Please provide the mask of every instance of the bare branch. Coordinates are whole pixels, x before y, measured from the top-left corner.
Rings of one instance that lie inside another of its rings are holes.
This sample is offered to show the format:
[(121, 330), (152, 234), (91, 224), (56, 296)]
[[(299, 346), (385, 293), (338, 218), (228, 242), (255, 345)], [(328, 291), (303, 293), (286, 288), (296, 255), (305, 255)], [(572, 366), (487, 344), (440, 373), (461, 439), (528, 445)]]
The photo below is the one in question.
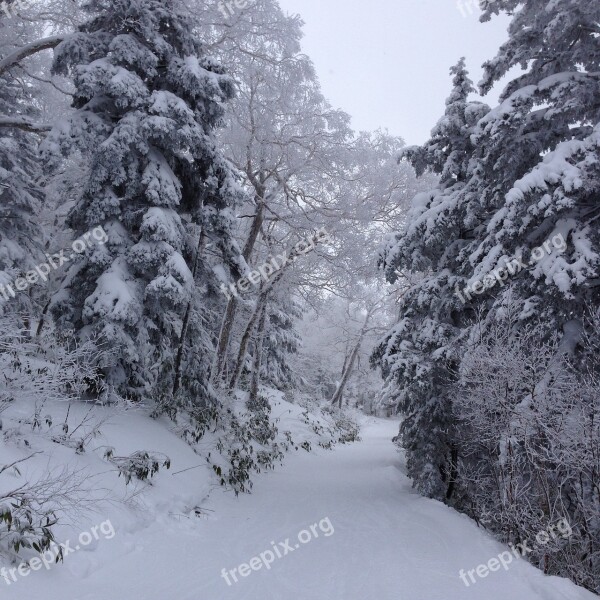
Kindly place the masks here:
[(12, 463), (7, 465), (5, 465), (1, 468), (0, 469), (0, 474), (9, 469), (15, 466), (20, 463), (24, 462), (30, 459), (38, 454), (41, 454), (41, 451), (32, 454), (27, 457), (23, 458)]
[(40, 39), (23, 46), (7, 56), (0, 60), (0, 75), (1, 75), (13, 66), (17, 64), (25, 58), (26, 58), (44, 50), (52, 49), (59, 45), (65, 38), (65, 36), (51, 36), (51, 37)]
[(5, 127), (10, 127), (15, 128), (32, 133), (38, 133), (49, 132), (52, 128), (50, 124), (37, 123), (33, 122), (28, 119), (21, 117), (12, 117), (0, 116), (0, 128)]

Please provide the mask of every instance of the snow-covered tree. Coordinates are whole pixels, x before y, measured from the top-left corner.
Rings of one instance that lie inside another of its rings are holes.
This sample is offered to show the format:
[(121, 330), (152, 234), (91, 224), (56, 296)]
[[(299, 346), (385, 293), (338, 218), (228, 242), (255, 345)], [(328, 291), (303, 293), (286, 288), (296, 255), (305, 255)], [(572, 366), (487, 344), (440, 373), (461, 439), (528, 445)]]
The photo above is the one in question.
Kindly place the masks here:
[[(457, 438), (459, 460), (455, 503), (508, 543), (533, 538), (540, 532), (564, 518), (573, 530), (568, 539), (554, 539), (551, 543), (535, 547), (528, 559), (548, 573), (570, 577), (579, 584), (598, 592), (600, 584), (598, 565), (600, 560), (600, 504), (595, 483), (600, 472), (600, 391), (598, 375), (591, 370), (581, 374), (581, 364), (575, 366), (561, 347), (558, 332), (540, 343), (546, 325), (542, 321), (518, 327), (518, 304), (508, 306), (504, 317), (491, 326), (479, 322), (472, 329), (460, 367), (460, 376), (453, 395), (453, 410), (460, 434)], [(588, 329), (598, 331), (598, 311), (585, 318)], [(597, 347), (590, 337), (585, 337), (584, 346), (589, 355), (597, 354)]]
[(106, 245), (96, 245), (70, 268), (61, 290), (56, 295), (53, 311), (61, 327), (73, 327), (81, 336), (100, 335), (114, 348), (118, 363), (106, 374), (109, 383), (131, 398), (179, 393), (182, 383), (194, 381), (192, 398), (197, 402), (207, 395), (207, 317), (215, 301), (216, 280), (212, 269), (239, 272), (243, 267), (238, 247), (230, 234), (234, 207), (243, 195), (229, 166), (216, 145), (213, 132), (222, 120), (225, 102), (233, 96), (233, 82), (207, 53), (193, 31), (193, 23), (180, 12), (174, 0), (93, 0), (85, 7), (91, 18), (56, 48), (54, 71), (74, 78), (74, 114), (54, 129), (46, 143), (47, 150), (69, 154), (79, 149), (89, 157), (90, 171), (83, 193), (67, 219), (78, 235), (101, 225), (109, 236)]
[[(28, 127), (28, 123), (37, 119), (39, 115), (34, 106), (32, 88), (17, 78), (13, 71), (7, 70), (0, 74), (0, 283), (3, 287), (0, 299), (0, 311), (22, 311), (31, 315), (32, 309), (29, 295), (15, 288), (15, 280), (22, 277), (37, 264), (43, 256), (41, 231), (34, 217), (40, 210), (44, 195), (41, 185), (42, 168), (38, 153), (39, 137)], [(22, 24), (0, 17), (0, 57), (9, 56), (22, 38), (27, 32)]]
[[(529, 271), (512, 282), (512, 296), (520, 298), (524, 319), (536, 314), (543, 315), (549, 331), (562, 330), (567, 322), (580, 321), (587, 303), (598, 303), (597, 279), (600, 254), (597, 220), (599, 209), (595, 200), (600, 190), (600, 100), (598, 93), (600, 6), (592, 2), (560, 0), (549, 5), (541, 0), (529, 0), (524, 2), (492, 1), (485, 3), (483, 20), (500, 11), (511, 12), (518, 5), (509, 29), (510, 37), (493, 60), (486, 63), (481, 92), (486, 92), (513, 67), (522, 66), (525, 72), (511, 80), (503, 91), (500, 104), (480, 121), (474, 140), (479, 150), (473, 177), (477, 179), (481, 205), (486, 207), (485, 229), (470, 250), (469, 259), (474, 277), (481, 277), (513, 256), (522, 256)], [(537, 252), (531, 250), (561, 236), (568, 246)], [(494, 290), (494, 307), (501, 306), (505, 291)], [(492, 302), (488, 293), (482, 301)], [(573, 348), (578, 339), (569, 342)]]
[[(220, 136), (232, 161), (243, 174), (245, 183), (251, 192), (251, 199), (243, 208), (239, 235), (245, 259), (250, 263), (260, 265), (265, 254), (282, 252), (290, 245), (289, 241), (315, 231), (315, 223), (324, 224), (328, 207), (335, 192), (336, 158), (351, 138), (348, 114), (331, 107), (322, 94), (313, 64), (301, 50), (302, 24), (298, 16), (287, 16), (275, 0), (259, 0), (230, 20), (224, 21), (218, 3), (202, 3), (202, 9), (212, 13), (215, 24), (215, 50), (237, 79), (239, 91), (229, 108), (229, 123)], [(216, 385), (228, 370), (231, 349), (235, 348), (236, 324), (240, 307), (238, 299), (233, 295), (224, 314), (213, 373)]]
[(293, 294), (293, 290), (286, 286), (280, 286), (274, 292), (267, 310), (267, 319), (265, 330), (262, 365), (263, 369), (262, 378), (265, 383), (281, 390), (296, 388), (298, 384), (298, 379), (290, 360), (291, 355), (297, 354), (302, 344), (296, 325), (297, 321), (302, 318), (303, 313), (301, 304)]
[(409, 147), (403, 150), (402, 155), (409, 160), (420, 177), (427, 169), (440, 175), (440, 187), (450, 187), (459, 182), (463, 182), (468, 173), (469, 161), (473, 152), (473, 143), (469, 135), (473, 126), (489, 109), (484, 103), (470, 102), (469, 95), (476, 91), (466, 69), (465, 59), (461, 58), (457, 64), (449, 70), (453, 77), (453, 89), (446, 102), (446, 112), (431, 132), (431, 138), (425, 145)]
[[(501, 11), (513, 15), (508, 38), (495, 59), (486, 63), (481, 90), (484, 94), (515, 66), (524, 72), (510, 80), (493, 110), (467, 100), (469, 89), (461, 63), (454, 70), (456, 86), (430, 143), (406, 153), (420, 171), (428, 168), (442, 175), (439, 187), (415, 197), (405, 230), (389, 239), (382, 259), (388, 280), (409, 282), (400, 306), (400, 321), (374, 352), (387, 380), (388, 397), (395, 397), (406, 418), (401, 428), (410, 474), (422, 493), (449, 500), (500, 533), (526, 538), (536, 527), (556, 516), (557, 506), (586, 532), (582, 547), (594, 548), (597, 539), (595, 502), (590, 502), (590, 483), (597, 470), (593, 426), (597, 413), (595, 393), (583, 384), (587, 371), (598, 372), (598, 357), (585, 340), (598, 340), (598, 327), (585, 317), (587, 305), (598, 306), (598, 269), (600, 257), (597, 198), (600, 191), (600, 102), (598, 91), (600, 6), (596, 3), (565, 0), (484, 0), (484, 20)], [(584, 551), (573, 561), (559, 546), (538, 559), (540, 566), (553, 573), (565, 573), (594, 590), (598, 586), (591, 573), (597, 568), (595, 551)], [(499, 337), (498, 326), (511, 314), (508, 330)], [(565, 361), (576, 367), (563, 379)], [(578, 484), (567, 475), (575, 470), (581, 478)], [(503, 508), (496, 521), (490, 516), (501, 504)], [(586, 563), (582, 571), (571, 566), (577, 561)]]
[(388, 281), (393, 283), (413, 276), (402, 296), (400, 306), (401, 319), (375, 350), (372, 361), (381, 367), (384, 378), (388, 381), (387, 396), (392, 398), (398, 410), (406, 415), (401, 427), (401, 440), (407, 451), (408, 470), (416, 486), (426, 495), (442, 498), (451, 493), (455, 456), (451, 426), (451, 403), (448, 393), (449, 379), (459, 357), (453, 345), (464, 319), (460, 302), (454, 294), (454, 288), (460, 280), (462, 249), (472, 234), (469, 230), (474, 218), (469, 214), (469, 201), (473, 196), (467, 184), (468, 170), (475, 149), (469, 140), (478, 120), (488, 109), (484, 104), (468, 101), (468, 95), (473, 89), (462, 60), (450, 71), (454, 75), (452, 92), (448, 100), (445, 114), (432, 132), (432, 138), (421, 148), (408, 148), (404, 154), (421, 174), (427, 169), (441, 175), (437, 189), (415, 195), (405, 229), (399, 234), (389, 237), (382, 259)]

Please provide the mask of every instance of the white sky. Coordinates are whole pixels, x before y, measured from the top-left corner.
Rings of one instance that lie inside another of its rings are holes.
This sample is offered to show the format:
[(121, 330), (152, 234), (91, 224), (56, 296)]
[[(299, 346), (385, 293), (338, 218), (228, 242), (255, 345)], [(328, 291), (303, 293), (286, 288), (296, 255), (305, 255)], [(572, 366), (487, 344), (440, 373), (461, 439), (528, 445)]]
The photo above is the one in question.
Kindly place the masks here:
[[(387, 128), (392, 134), (400, 135), (410, 144), (423, 143), (444, 110), (444, 102), (452, 87), (448, 69), (464, 55), (472, 78), (476, 84), (482, 75), (481, 64), (486, 60), (494, 57), (500, 45), (507, 37), (506, 30), (509, 20), (505, 15), (484, 24), (479, 22), (476, 0), (371, 0), (360, 2), (356, 0), (278, 0), (286, 12), (300, 14), (305, 22), (303, 49), (314, 61), (325, 95), (334, 106), (343, 109), (352, 116), (354, 129), (365, 130)], [(492, 105), (497, 98), (497, 93), (493, 92), (484, 100)], [(457, 5), (461, 1), (463, 8), (462, 14)]]

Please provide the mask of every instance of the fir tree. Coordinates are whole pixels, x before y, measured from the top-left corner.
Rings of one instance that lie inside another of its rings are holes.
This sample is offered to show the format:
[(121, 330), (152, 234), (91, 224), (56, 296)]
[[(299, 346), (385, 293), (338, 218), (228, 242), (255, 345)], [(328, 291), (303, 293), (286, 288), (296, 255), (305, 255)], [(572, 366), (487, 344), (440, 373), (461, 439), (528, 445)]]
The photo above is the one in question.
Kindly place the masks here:
[[(181, 382), (206, 381), (207, 334), (189, 340), (196, 327), (207, 329), (209, 324), (200, 322), (205, 297), (208, 313), (214, 300), (216, 284), (206, 246), (220, 258), (215, 262), (235, 271), (242, 268), (239, 250), (230, 235), (232, 208), (242, 195), (228, 164), (216, 147), (213, 131), (221, 122), (225, 102), (233, 95), (233, 82), (207, 54), (183, 14), (179, 13), (173, 0), (92, 0), (85, 9), (94, 16), (56, 49), (54, 72), (73, 76), (75, 86), (74, 115), (51, 134), (47, 147), (69, 153), (78, 148), (89, 154), (91, 166), (85, 190), (69, 217), (69, 223), (78, 235), (101, 224), (108, 235), (107, 244), (95, 247), (69, 271), (53, 311), (62, 327), (73, 327), (81, 336), (100, 335), (114, 347), (116, 362), (107, 374), (107, 381), (129, 397), (156, 396), (181, 391)], [(190, 353), (190, 343), (201, 342), (198, 348)]]
[(301, 339), (295, 327), (298, 320), (302, 318), (303, 312), (299, 303), (292, 295), (292, 290), (287, 287), (277, 288), (271, 299), (267, 311), (268, 316), (263, 351), (263, 381), (268, 384), (280, 390), (284, 390), (296, 387), (298, 380), (290, 363), (291, 356), (299, 352), (301, 345)]
[[(599, 208), (594, 200), (600, 192), (600, 98), (598, 91), (600, 6), (596, 3), (557, 0), (550, 5), (542, 0), (489, 0), (484, 3), (484, 20), (501, 11), (513, 14), (509, 39), (493, 61), (486, 63), (481, 91), (485, 93), (514, 66), (522, 66), (525, 73), (508, 82), (498, 107), (488, 111), (482, 104), (466, 102), (467, 84), (460, 64), (455, 70), (455, 86), (445, 116), (424, 148), (407, 153), (419, 171), (429, 168), (442, 175), (439, 187), (415, 198), (406, 230), (389, 241), (383, 259), (388, 280), (396, 281), (400, 269), (419, 278), (403, 300), (402, 319), (374, 354), (388, 379), (398, 382), (399, 408), (409, 415), (402, 427), (410, 472), (420, 490), (439, 497), (453, 493), (456, 458), (452, 441), (454, 422), (449, 392), (460, 365), (464, 342), (474, 343), (472, 325), (479, 319), (484, 331), (505, 314), (507, 306), (516, 307), (519, 327), (541, 318), (540, 341), (557, 330), (562, 336), (561, 352), (576, 352), (585, 329), (585, 306), (598, 304), (597, 280), (600, 255), (597, 222)], [(504, 268), (516, 256), (525, 266), (517, 276), (494, 277), (494, 271)]]
[[(375, 350), (371, 361), (381, 367), (384, 378), (388, 381), (387, 392), (397, 403), (397, 409), (406, 415), (401, 426), (401, 442), (407, 453), (408, 471), (418, 489), (426, 495), (442, 499), (452, 493), (456, 458), (452, 437), (452, 409), (448, 386), (459, 360), (455, 344), (465, 318), (460, 302), (454, 294), (454, 288), (463, 281), (461, 259), (464, 248), (468, 246), (474, 219), (466, 214), (473, 191), (467, 186), (468, 172), (475, 149), (469, 139), (479, 119), (489, 110), (485, 104), (467, 100), (473, 89), (462, 59), (451, 71), (454, 85), (443, 117), (432, 131), (432, 138), (421, 148), (408, 148), (404, 154), (414, 165), (418, 173), (429, 170), (441, 175), (437, 189), (419, 194), (414, 198), (406, 229), (389, 239), (382, 260), (388, 281), (395, 282), (402, 271), (415, 273), (417, 279), (402, 299), (401, 320)], [(397, 393), (391, 392), (391, 387), (398, 387)]]
[[(496, 295), (491, 313), (500, 310), (509, 287), (513, 301), (519, 298), (523, 320), (543, 314), (549, 331), (563, 330), (566, 323), (576, 322), (582, 327), (585, 304), (598, 304), (597, 280), (600, 252), (597, 220), (600, 209), (595, 201), (600, 191), (600, 98), (598, 94), (598, 72), (600, 65), (600, 6), (593, 2), (559, 0), (550, 7), (541, 0), (529, 0), (515, 13), (509, 29), (510, 37), (493, 60), (486, 63), (481, 92), (486, 92), (513, 67), (527, 64), (527, 71), (509, 82), (501, 97), (501, 103), (480, 122), (474, 140), (480, 149), (477, 166), (478, 191), (487, 210), (485, 231), (469, 258), (478, 276), (502, 265), (512, 256), (522, 256), (528, 270)], [(516, 3), (512, 1), (487, 2), (484, 20), (499, 11), (511, 11)], [(566, 244), (547, 245), (549, 241), (562, 239)], [(571, 348), (578, 344), (577, 338), (568, 341)]]
[[(2, 285), (0, 299), (0, 311), (24, 311), (30, 315), (32, 311), (29, 295), (15, 289), (15, 279), (21, 277), (41, 261), (43, 242), (41, 232), (33, 216), (39, 212), (44, 195), (40, 183), (42, 172), (38, 152), (39, 139), (25, 127), (0, 127), (0, 285)], [(10, 70), (0, 75), (0, 116), (27, 122), (37, 116), (30, 89), (15, 78)], [(0, 26), (0, 40), (5, 43), (10, 36), (9, 30), (3, 22)]]

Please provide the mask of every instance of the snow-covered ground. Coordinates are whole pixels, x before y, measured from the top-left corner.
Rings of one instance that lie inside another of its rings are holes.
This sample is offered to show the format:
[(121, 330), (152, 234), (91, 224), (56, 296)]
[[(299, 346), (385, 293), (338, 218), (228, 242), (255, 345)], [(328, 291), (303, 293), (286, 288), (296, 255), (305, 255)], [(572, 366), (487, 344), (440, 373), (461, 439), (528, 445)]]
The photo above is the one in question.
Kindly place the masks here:
[[(0, 598), (63, 600), (229, 600), (285, 600), (463, 600), (471, 598), (485, 600), (591, 600), (597, 597), (561, 578), (547, 577), (521, 559), (466, 588), (458, 575), (460, 569), (471, 570), (506, 550), (467, 518), (436, 502), (415, 495), (404, 473), (403, 460), (390, 440), (398, 429), (395, 421), (367, 418), (363, 425), (362, 442), (337, 447), (333, 450), (295, 451), (278, 470), (256, 476), (253, 494), (236, 497), (213, 483), (203, 469), (173, 473), (198, 464), (198, 458), (160, 424), (138, 415), (139, 423), (120, 421), (119, 427), (132, 427), (120, 433), (134, 450), (147, 445), (149, 428), (153, 428), (152, 450), (167, 452), (173, 459), (171, 471), (161, 472), (136, 509), (134, 498), (129, 508), (110, 503), (70, 530), (74, 541), (80, 532), (110, 518), (115, 532), (67, 556), (64, 564), (31, 573), (8, 586), (0, 578)], [(190, 510), (196, 502), (201, 503), (201, 515), (196, 518)], [(221, 570), (234, 571), (228, 586)], [(256, 570), (239, 566), (250, 561)], [(273, 541), (282, 557), (277, 558), (272, 545)], [(258, 560), (261, 553), (270, 568)]]

